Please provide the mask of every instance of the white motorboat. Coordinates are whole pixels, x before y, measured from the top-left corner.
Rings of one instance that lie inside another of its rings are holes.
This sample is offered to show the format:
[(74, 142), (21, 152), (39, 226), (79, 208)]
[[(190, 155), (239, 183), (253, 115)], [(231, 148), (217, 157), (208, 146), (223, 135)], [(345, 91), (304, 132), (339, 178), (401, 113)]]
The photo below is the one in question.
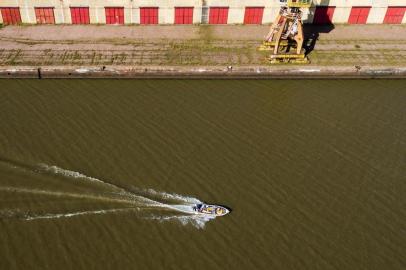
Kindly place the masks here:
[(197, 214), (215, 216), (223, 216), (229, 213), (231, 211), (225, 207), (217, 205), (212, 205), (201, 203), (194, 205), (193, 208), (193, 209), (196, 213)]

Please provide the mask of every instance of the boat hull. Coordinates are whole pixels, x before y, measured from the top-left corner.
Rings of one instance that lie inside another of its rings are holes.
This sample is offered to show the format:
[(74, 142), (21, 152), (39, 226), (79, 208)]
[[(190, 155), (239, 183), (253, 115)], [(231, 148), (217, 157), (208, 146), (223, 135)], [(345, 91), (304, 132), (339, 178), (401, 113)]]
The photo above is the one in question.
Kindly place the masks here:
[(193, 208), (196, 214), (206, 215), (213, 216), (223, 216), (229, 213), (231, 211), (225, 207), (217, 205), (201, 204), (196, 204)]

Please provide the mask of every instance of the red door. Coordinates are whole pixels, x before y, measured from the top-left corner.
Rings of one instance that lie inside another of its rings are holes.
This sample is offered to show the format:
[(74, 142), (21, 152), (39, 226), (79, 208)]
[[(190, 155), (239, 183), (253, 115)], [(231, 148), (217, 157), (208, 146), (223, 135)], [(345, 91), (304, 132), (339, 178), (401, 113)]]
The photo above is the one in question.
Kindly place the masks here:
[(36, 6), (35, 10), (36, 20), (38, 24), (55, 24), (54, 9), (53, 7), (45, 7), (37, 8)]
[(384, 20), (384, 23), (387, 24), (401, 24), (405, 15), (406, 7), (388, 7), (387, 10)]
[(263, 16), (264, 7), (246, 7), (245, 12), (244, 20), (244, 24), (262, 24), (262, 20)]
[(192, 24), (193, 22), (193, 7), (175, 7), (175, 24)]
[(316, 9), (313, 22), (315, 24), (330, 24), (332, 23), (332, 19), (334, 14), (335, 8), (334, 6), (317, 6)]
[(143, 7), (141, 8), (140, 9), (140, 24), (158, 24), (158, 7)]
[(106, 20), (106, 24), (124, 24), (124, 8), (122, 7), (105, 7)]
[(367, 21), (368, 17), (371, 7), (352, 7), (348, 22), (350, 24), (365, 24)]
[(1, 13), (3, 20), (3, 24), (17, 24), (21, 23), (21, 20), (20, 11), (18, 7), (10, 7), (8, 8), (0, 8), (1, 9)]
[(209, 24), (227, 24), (228, 18), (228, 12), (229, 8), (227, 7), (210, 7), (209, 20)]
[(72, 24), (89, 24), (90, 22), (89, 12), (89, 8), (87, 7), (72, 7), (70, 8), (71, 14)]

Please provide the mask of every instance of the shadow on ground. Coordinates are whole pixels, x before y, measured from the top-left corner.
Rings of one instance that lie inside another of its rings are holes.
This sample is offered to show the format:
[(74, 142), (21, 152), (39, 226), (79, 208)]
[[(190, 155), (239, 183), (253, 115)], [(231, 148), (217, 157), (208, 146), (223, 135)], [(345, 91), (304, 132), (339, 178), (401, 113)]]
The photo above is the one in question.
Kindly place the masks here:
[(329, 14), (329, 8), (330, 0), (320, 0), (319, 6), (314, 9), (310, 10), (309, 16), (313, 18), (313, 24), (304, 25), (304, 36), (305, 42), (303, 46), (305, 50), (307, 55), (313, 51), (315, 47), (317, 41), (321, 33), (330, 33), (334, 29), (334, 25), (332, 24), (331, 17)]
[(304, 25), (304, 38), (305, 40), (303, 48), (305, 49), (307, 55), (313, 51), (320, 35), (320, 33), (330, 33), (333, 29), (334, 31), (334, 25), (332, 24), (327, 24), (325, 25)]

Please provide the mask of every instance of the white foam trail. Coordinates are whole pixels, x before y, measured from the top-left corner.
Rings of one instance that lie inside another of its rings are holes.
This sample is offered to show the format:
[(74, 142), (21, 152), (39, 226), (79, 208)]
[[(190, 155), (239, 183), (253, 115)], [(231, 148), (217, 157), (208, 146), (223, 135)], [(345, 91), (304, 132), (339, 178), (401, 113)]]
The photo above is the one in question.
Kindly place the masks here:
[[(122, 195), (128, 196), (131, 198), (144, 201), (150, 205), (154, 205), (158, 207), (164, 207), (174, 209), (168, 204), (162, 203), (151, 199), (144, 196), (138, 195), (134, 193), (123, 188), (108, 182), (92, 177), (86, 175), (79, 172), (69, 170), (65, 169), (55, 166), (50, 166), (46, 164), (39, 164), (39, 167), (45, 171), (77, 179), (81, 179), (98, 183), (112, 189)], [(172, 200), (189, 204), (193, 204), (202, 203), (199, 199), (191, 197), (179, 195), (180, 194), (170, 193), (148, 189), (145, 190), (134, 188), (137, 192), (143, 193), (150, 196), (165, 200)]]
[[(202, 203), (199, 199), (187, 196), (148, 189), (143, 190), (135, 188), (136, 192), (132, 192), (124, 188), (108, 182), (92, 177), (86, 175), (79, 172), (69, 170), (58, 167), (45, 164), (38, 165), (40, 171), (63, 176), (68, 178), (96, 183), (110, 190), (108, 193), (99, 194), (91, 193), (74, 193), (46, 190), (31, 189), (16, 187), (0, 187), (0, 190), (7, 191), (59, 196), (65, 196), (77, 198), (83, 198), (108, 201), (125, 203), (135, 205), (130, 209), (146, 210), (149, 208), (173, 210), (187, 215), (178, 216), (174, 215), (170, 216), (156, 216), (152, 218), (160, 221), (177, 219), (182, 225), (191, 224), (198, 228), (204, 228), (205, 223), (215, 217), (195, 215), (191, 205)], [(86, 211), (70, 213), (52, 214), (48, 214), (35, 216), (27, 216), (25, 220), (69, 217), (81, 215), (107, 213), (115, 211), (128, 211), (129, 208), (119, 208), (121, 209), (104, 210)], [(178, 204), (171, 204), (176, 201)], [(168, 201), (172, 201), (170, 204)]]
[(167, 207), (168, 208), (184, 213), (191, 214), (195, 214), (195, 212), (192, 207), (191, 205), (172, 205), (168, 204)]
[[(81, 194), (77, 193), (63, 192), (48, 190), (32, 189), (17, 187), (9, 187), (5, 186), (7, 187), (0, 187), (0, 191), (27, 193), (42, 195), (54, 196), (61, 197), (68, 197), (82, 199), (89, 199), (105, 201), (117, 202), (129, 204), (137, 205), (141, 206), (139, 202), (135, 200), (131, 200), (127, 198), (114, 197), (114, 196), (106, 194), (101, 195), (95, 194)], [(148, 206), (150, 205), (145, 205)]]
[(114, 193), (119, 195), (124, 196), (128, 199), (132, 199), (138, 201), (138, 202), (142, 201), (146, 204), (150, 205), (150, 206), (154, 205), (156, 206), (163, 207), (165, 206), (161, 203), (139, 195), (133, 193), (123, 188), (118, 186), (93, 177), (88, 176), (84, 174), (78, 172), (65, 169), (55, 166), (50, 166), (46, 164), (39, 164), (39, 167), (44, 171), (52, 173), (61, 175), (69, 178), (69, 177), (98, 183), (108, 188), (111, 188)]
[(52, 166), (45, 164), (41, 163), (37, 165), (39, 166), (39, 168), (45, 171), (50, 172), (56, 174), (62, 175), (67, 177), (83, 179), (90, 181), (96, 182), (100, 184), (116, 190), (119, 191), (123, 191), (127, 192), (122, 188), (110, 183), (108, 183), (99, 179), (85, 175), (79, 172), (69, 170), (61, 168), (57, 166)]
[(51, 219), (68, 218), (76, 216), (86, 215), (105, 214), (116, 212), (121, 212), (126, 211), (135, 210), (135, 208), (118, 208), (116, 209), (101, 210), (87, 211), (76, 212), (66, 213), (55, 214), (35, 215), (26, 215), (23, 219), (28, 221), (42, 219)]
[(163, 199), (166, 199), (180, 201), (185, 203), (194, 204), (202, 203), (199, 199), (192, 197), (184, 196), (174, 193), (168, 193), (160, 191), (156, 191), (152, 189), (148, 189), (144, 191), (150, 195), (159, 197)]
[(193, 215), (174, 215), (172, 216), (154, 216), (146, 218), (149, 219), (157, 220), (160, 222), (172, 221), (176, 221), (182, 224), (183, 225), (187, 225), (189, 224), (199, 229), (204, 229), (207, 222), (216, 218), (213, 216)]

